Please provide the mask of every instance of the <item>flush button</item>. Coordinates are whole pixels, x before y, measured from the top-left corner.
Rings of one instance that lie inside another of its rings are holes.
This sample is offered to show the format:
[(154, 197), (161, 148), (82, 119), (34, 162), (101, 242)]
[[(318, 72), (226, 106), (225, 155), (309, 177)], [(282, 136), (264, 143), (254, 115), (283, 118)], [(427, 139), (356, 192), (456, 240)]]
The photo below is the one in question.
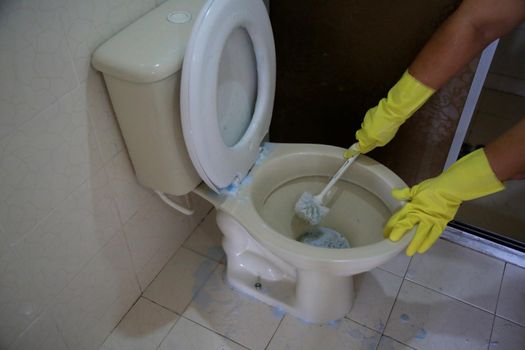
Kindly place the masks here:
[(192, 17), (191, 13), (190, 13), (186, 11), (174, 11), (169, 14), (167, 18), (168, 21), (174, 23), (179, 24), (186, 23), (190, 21)]

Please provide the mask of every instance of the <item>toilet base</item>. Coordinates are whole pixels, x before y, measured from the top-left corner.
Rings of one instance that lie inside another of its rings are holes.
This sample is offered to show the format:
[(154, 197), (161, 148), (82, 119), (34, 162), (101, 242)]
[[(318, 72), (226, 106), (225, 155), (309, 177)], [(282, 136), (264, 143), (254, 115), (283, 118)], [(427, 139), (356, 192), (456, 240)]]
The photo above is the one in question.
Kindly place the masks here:
[(267, 281), (250, 274), (243, 274), (238, 271), (227, 269), (226, 276), (226, 281), (232, 288), (257, 299), (271, 306), (275, 307), (277, 311), (287, 313), (300, 319), (305, 322), (317, 324), (324, 324), (341, 319), (347, 315), (351, 308), (354, 300), (353, 283), (353, 276), (343, 277), (338, 276), (337, 280), (324, 278), (322, 280), (307, 273), (302, 277), (299, 273), (299, 284), (287, 281)]
[(223, 246), (227, 256), (226, 280), (234, 289), (251, 296), (279, 310), (290, 314), (300, 319), (310, 323), (322, 324), (343, 318), (350, 310), (354, 299), (353, 282), (353, 276), (340, 276), (314, 271), (296, 269), (258, 244), (235, 219), (221, 211), (217, 212), (217, 223), (224, 235)]

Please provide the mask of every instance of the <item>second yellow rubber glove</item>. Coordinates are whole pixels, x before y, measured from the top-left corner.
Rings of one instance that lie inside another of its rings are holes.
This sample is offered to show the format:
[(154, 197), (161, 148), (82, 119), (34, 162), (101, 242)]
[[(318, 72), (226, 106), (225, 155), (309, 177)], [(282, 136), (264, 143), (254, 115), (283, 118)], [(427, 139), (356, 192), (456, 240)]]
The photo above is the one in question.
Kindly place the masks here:
[[(378, 105), (368, 110), (365, 116), (360, 129), (356, 133), (360, 153), (366, 153), (378, 146), (383, 146), (389, 142), (394, 136), (399, 128), (414, 112), (418, 110), (436, 90), (426, 86), (411, 75), (407, 70), (400, 79), (389, 91), (386, 98), (381, 99)], [(354, 150), (350, 149), (343, 155), (346, 159), (356, 154), (355, 147)]]
[(406, 205), (391, 217), (384, 228), (384, 233), (393, 241), (398, 241), (402, 236), (416, 225), (418, 225), (415, 235), (407, 249), (406, 254), (412, 257), (416, 252), (424, 253), (432, 246), (442, 233), (449, 221), (453, 219), (460, 205), (463, 201), (482, 197), (503, 190), (504, 186), (494, 174), (482, 148), (460, 159), (447, 170), (437, 177), (426, 180), (410, 188), (394, 190), (392, 194), (396, 199), (409, 201)]

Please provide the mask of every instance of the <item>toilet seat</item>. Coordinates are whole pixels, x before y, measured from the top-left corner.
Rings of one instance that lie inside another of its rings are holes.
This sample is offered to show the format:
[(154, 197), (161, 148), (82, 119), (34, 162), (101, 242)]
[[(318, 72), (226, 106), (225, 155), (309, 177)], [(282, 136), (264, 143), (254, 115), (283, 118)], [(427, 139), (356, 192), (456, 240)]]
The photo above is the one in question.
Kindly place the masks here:
[[(192, 162), (200, 176), (208, 186), (216, 192), (232, 184), (239, 183), (246, 175), (258, 157), (259, 147), (269, 128), (273, 106), (275, 87), (275, 51), (272, 31), (266, 8), (261, 0), (209, 0), (196, 19), (186, 51), (183, 66), (181, 85), (181, 113), (184, 138)], [(224, 92), (219, 91), (219, 85), (225, 83), (220, 78), (223, 74), (224, 65), (235, 73), (226, 77), (227, 81), (221, 88), (237, 88), (238, 92), (226, 90), (226, 97), (230, 103), (225, 117), (218, 106), (223, 105)], [(250, 104), (250, 97), (245, 96), (251, 88), (254, 100), (253, 114), (238, 106)], [(233, 138), (224, 134), (228, 128), (238, 128)], [(235, 61), (220, 64), (223, 56)], [(224, 51), (236, 48), (241, 49), (230, 55)], [(247, 127), (239, 129), (239, 123), (245, 123)], [(240, 97), (244, 103), (237, 103)], [(252, 46), (246, 45), (248, 40)]]

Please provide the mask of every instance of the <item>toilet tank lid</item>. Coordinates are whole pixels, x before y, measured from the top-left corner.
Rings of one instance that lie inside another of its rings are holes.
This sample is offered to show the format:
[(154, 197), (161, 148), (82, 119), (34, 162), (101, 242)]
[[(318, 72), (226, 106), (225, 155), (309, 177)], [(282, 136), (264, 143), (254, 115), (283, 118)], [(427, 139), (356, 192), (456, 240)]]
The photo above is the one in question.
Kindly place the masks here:
[(206, 0), (169, 0), (164, 3), (125, 28), (99, 47), (92, 56), (93, 67), (105, 74), (128, 81), (140, 83), (152, 83), (168, 77), (181, 69), (186, 47), (194, 21)]

